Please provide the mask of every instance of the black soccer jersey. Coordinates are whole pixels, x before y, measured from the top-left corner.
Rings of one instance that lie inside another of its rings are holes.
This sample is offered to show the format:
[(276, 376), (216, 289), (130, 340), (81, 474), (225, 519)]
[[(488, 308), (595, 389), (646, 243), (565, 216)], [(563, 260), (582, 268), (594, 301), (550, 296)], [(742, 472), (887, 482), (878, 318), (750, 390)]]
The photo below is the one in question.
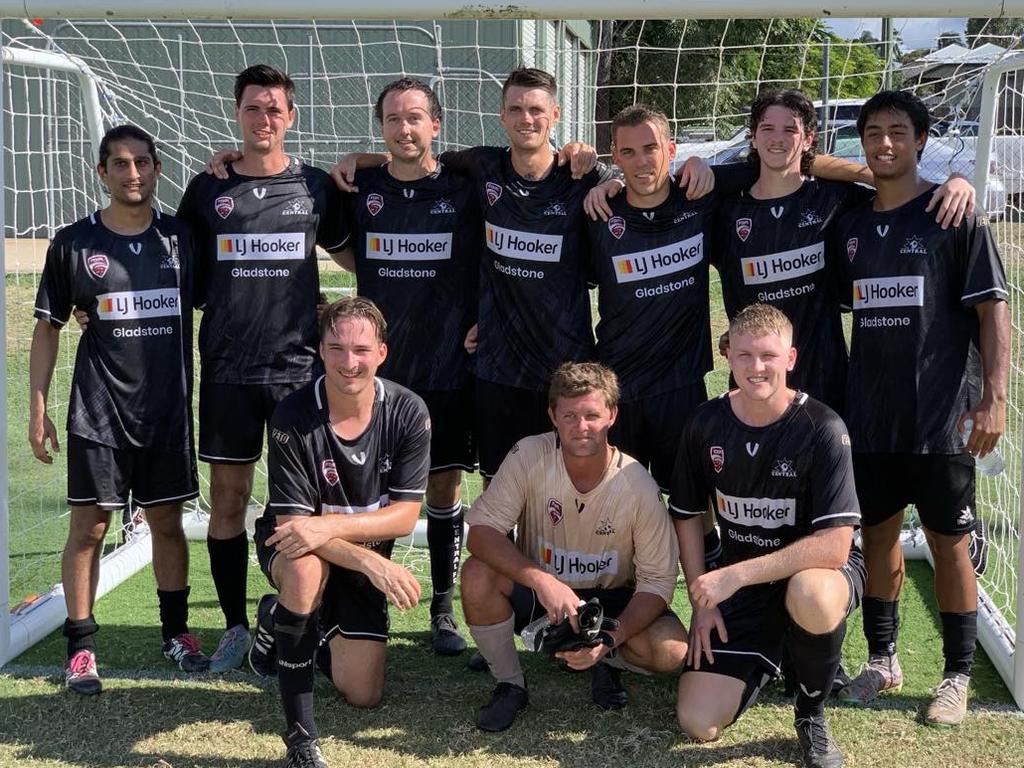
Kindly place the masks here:
[(315, 244), (335, 252), (346, 245), (348, 236), (336, 186), (324, 171), (308, 166), (293, 158), (287, 170), (269, 177), (242, 177), (230, 167), (228, 180), (201, 173), (192, 179), (183, 196), (177, 213), (193, 227), (197, 247), (197, 305), (203, 309), (199, 343), (203, 380), (224, 384), (247, 384), (302, 382), (311, 378), (317, 349), (316, 307), (320, 291)]
[(183, 450), (191, 446), (192, 318), (191, 286), (193, 258), (191, 233), (182, 221), (154, 210), (152, 227), (139, 235), (123, 236), (105, 227), (98, 212), (59, 231), (50, 245), (36, 299), (34, 316), (60, 328), (66, 324), (74, 307), (87, 313), (90, 322), (78, 345), (67, 422), (67, 432), (114, 448), (152, 447)]
[(778, 420), (764, 427), (750, 427), (739, 420), (733, 412), (728, 392), (700, 406), (684, 429), (673, 475), (669, 509), (673, 517), (682, 518), (703, 514), (712, 502), (722, 531), (724, 561), (728, 564), (774, 552), (819, 529), (859, 525), (860, 513), (854, 486), (850, 441), (843, 421), (831, 408), (799, 391), (792, 404)]
[(747, 189), (727, 199), (716, 211), (716, 246), (712, 259), (721, 276), (723, 297), (727, 314), (731, 319), (743, 308), (754, 303), (768, 303), (782, 310), (793, 323), (797, 362), (788, 379), (790, 385), (837, 408), (841, 406), (846, 384), (847, 353), (839, 306), (838, 278), (846, 255), (835, 250), (831, 232), (838, 216), (847, 208), (863, 203), (873, 195), (873, 190), (853, 184), (824, 181), (812, 178), (790, 195), (773, 199), (755, 199)]
[[(268, 457), (269, 501), (259, 525), (273, 526), (277, 515), (356, 514), (373, 511), (400, 501), (420, 501), (425, 493), (429, 468), (430, 424), (428, 412), (421, 398), (403, 387), (384, 379), (374, 380), (375, 396), (371, 421), (362, 435), (350, 441), (339, 437), (331, 427), (323, 376), (281, 401), (272, 418)], [(381, 554), (389, 557), (394, 541), (388, 540), (365, 544)]]
[(687, 201), (683, 190), (672, 184), (668, 198), (656, 208), (644, 209), (631, 206), (623, 193), (610, 200), (612, 215), (608, 221), (588, 221), (593, 277), (599, 287), (596, 357), (618, 374), (622, 399), (626, 401), (673, 391), (700, 380), (712, 367), (709, 291), (708, 239), (716, 195), (709, 195), (697, 201)]
[(476, 319), (480, 219), (477, 199), (466, 177), (452, 173), (439, 162), (435, 173), (416, 181), (398, 181), (383, 166), (359, 171), (355, 179), (360, 192), (348, 198), (349, 220), (353, 228), (356, 272), (359, 294), (375, 301), (388, 323), (388, 357), (379, 374), (417, 391), (461, 389), (465, 383), (468, 357), (463, 344), (467, 331)]
[(530, 390), (546, 391), (554, 371), (563, 363), (593, 358), (593, 338), (589, 297), (586, 284), (587, 240), (582, 202), (591, 187), (611, 174), (597, 168), (579, 181), (572, 180), (569, 166), (555, 167), (542, 181), (527, 180), (514, 171), (509, 148), (480, 147), (440, 156), (443, 163), (470, 178), (480, 202), (484, 223), (481, 256), (476, 373), (483, 380)]
[(1008, 296), (1003, 266), (985, 216), (969, 217), (959, 227), (942, 230), (925, 208), (932, 194), (931, 189), (897, 209), (876, 213), (869, 203), (842, 216), (836, 229), (837, 245), (846, 255), (845, 304), (854, 310), (846, 413), (855, 452), (957, 454), (963, 450), (957, 427), (959, 417), (980, 399), (981, 364), (978, 346), (979, 322), (974, 306), (986, 300), (1005, 300)]

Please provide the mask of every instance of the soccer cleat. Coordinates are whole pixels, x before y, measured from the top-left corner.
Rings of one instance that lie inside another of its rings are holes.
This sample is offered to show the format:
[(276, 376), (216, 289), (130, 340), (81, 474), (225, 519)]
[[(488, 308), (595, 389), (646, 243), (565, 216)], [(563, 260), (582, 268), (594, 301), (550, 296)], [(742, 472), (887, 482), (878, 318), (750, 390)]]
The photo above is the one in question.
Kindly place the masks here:
[(467, 645), (463, 637), (459, 634), (456, 623), (452, 615), (448, 613), (441, 613), (431, 618), (431, 643), (433, 651), (438, 655), (452, 656), (459, 655), (466, 649)]
[(202, 654), (199, 638), (190, 633), (182, 633), (163, 643), (162, 651), (164, 656), (178, 665), (181, 670), (191, 673), (203, 672), (209, 669), (210, 659)]
[(959, 725), (965, 717), (967, 712), (968, 690), (970, 679), (967, 675), (956, 673), (951, 673), (943, 679), (935, 691), (932, 699), (923, 713), (923, 722), (928, 725), (945, 726)]
[(239, 624), (227, 630), (222, 636), (215, 651), (210, 658), (209, 670), (214, 673), (223, 673), (240, 667), (245, 661), (251, 640), (249, 630), (244, 626)]
[(480, 709), (476, 724), (480, 730), (491, 732), (498, 732), (506, 730), (513, 724), (517, 714), (528, 706), (528, 694), (526, 688), (507, 682), (499, 682), (493, 690), (490, 701)]
[(467, 669), (474, 672), (483, 672), (488, 670), (489, 666), (486, 660), (479, 651), (475, 651), (470, 657), (466, 665)]
[(900, 692), (903, 682), (903, 675), (897, 656), (871, 656), (855, 679), (842, 689), (838, 695), (839, 700), (845, 703), (856, 704), (866, 704), (883, 692)]
[(248, 653), (249, 666), (255, 674), (261, 677), (272, 677), (277, 675), (277, 661), (276, 644), (274, 633), (273, 614), (277, 604), (278, 598), (276, 594), (266, 594), (260, 598), (257, 610), (254, 637)]
[(796, 716), (795, 725), (802, 753), (802, 763), (805, 768), (841, 768), (844, 763), (844, 756), (835, 743), (823, 714), (818, 714), (804, 716)]
[(600, 662), (591, 668), (591, 681), (592, 697), (595, 704), (601, 708), (609, 711), (621, 709), (628, 703), (627, 693), (621, 682), (621, 672), (605, 663)]
[(841, 690), (848, 686), (852, 681), (841, 662), (836, 671), (832, 686), (830, 691), (830, 695), (837, 696)]
[(100, 693), (102, 689), (102, 684), (97, 671), (95, 653), (91, 650), (79, 650), (70, 657), (67, 663), (65, 680), (68, 690), (84, 695), (95, 695)]
[(296, 724), (291, 732), (283, 736), (287, 748), (285, 768), (329, 768), (323, 756), (317, 739), (311, 738), (301, 725)]

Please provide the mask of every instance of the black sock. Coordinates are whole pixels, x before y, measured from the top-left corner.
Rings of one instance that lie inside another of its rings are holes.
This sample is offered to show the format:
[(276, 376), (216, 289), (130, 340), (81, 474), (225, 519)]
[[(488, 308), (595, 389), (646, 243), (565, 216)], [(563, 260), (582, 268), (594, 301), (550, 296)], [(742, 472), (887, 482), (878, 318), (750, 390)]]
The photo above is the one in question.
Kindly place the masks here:
[(238, 625), (249, 627), (248, 614), (246, 604), (248, 560), (248, 541), (245, 531), (232, 539), (221, 539), (207, 538), (211, 575), (215, 585), (220, 606), (225, 617), (226, 630)]
[(299, 724), (311, 738), (317, 738), (318, 734), (314, 720), (314, 703), (315, 657), (320, 639), (315, 614), (295, 614), (279, 602), (274, 614), (274, 633), (277, 649), (278, 679), (286, 723), (286, 732), (292, 732), (294, 725)]
[(464, 516), (461, 501), (448, 508), (427, 507), (427, 537), (430, 559), (430, 569), (433, 588), (433, 594), (430, 611), (431, 617), (445, 613), (452, 614), (452, 596), (454, 584), (458, 573)]
[(975, 655), (977, 635), (977, 611), (964, 613), (940, 612), (943, 640), (943, 653), (945, 661), (944, 671), (946, 675), (957, 673), (970, 676)]
[(69, 659), (77, 652), (83, 650), (96, 651), (95, 635), (99, 628), (92, 613), (87, 618), (74, 621), (66, 619), (63, 626), (63, 634), (67, 641), (67, 655)]
[(713, 570), (721, 566), (722, 550), (722, 543), (719, 532), (717, 528), (713, 528), (710, 532), (704, 534), (704, 558), (706, 571)]
[(869, 656), (892, 656), (896, 654), (896, 647), (899, 625), (899, 600), (887, 601), (880, 598), (866, 597), (862, 600), (864, 634), (868, 643)]
[(846, 629), (845, 619), (831, 632), (818, 635), (811, 634), (792, 621), (787, 638), (791, 665), (797, 686), (795, 705), (797, 717), (823, 713), (825, 700), (831, 691), (836, 672), (840, 664), (842, 647)]
[(181, 590), (171, 591), (164, 591), (157, 588), (162, 635), (165, 642), (183, 633), (188, 633), (188, 600), (190, 592), (190, 586)]

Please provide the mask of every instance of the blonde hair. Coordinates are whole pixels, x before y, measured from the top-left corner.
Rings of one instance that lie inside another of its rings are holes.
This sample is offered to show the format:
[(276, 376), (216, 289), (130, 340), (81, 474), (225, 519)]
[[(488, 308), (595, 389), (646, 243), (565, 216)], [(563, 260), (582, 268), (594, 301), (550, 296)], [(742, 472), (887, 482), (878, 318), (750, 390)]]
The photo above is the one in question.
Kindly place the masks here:
[(611, 408), (617, 405), (620, 393), (617, 377), (612, 370), (598, 363), (585, 362), (583, 363), (565, 363), (560, 366), (552, 377), (548, 395), (549, 407), (554, 410), (560, 398), (577, 398), (595, 391), (603, 395), (606, 405)]
[(758, 303), (750, 305), (740, 310), (730, 322), (729, 327), (729, 338), (739, 335), (749, 335), (755, 337), (761, 337), (771, 334), (775, 334), (784, 339), (792, 341), (793, 333), (793, 326), (788, 317), (779, 309), (771, 305)]

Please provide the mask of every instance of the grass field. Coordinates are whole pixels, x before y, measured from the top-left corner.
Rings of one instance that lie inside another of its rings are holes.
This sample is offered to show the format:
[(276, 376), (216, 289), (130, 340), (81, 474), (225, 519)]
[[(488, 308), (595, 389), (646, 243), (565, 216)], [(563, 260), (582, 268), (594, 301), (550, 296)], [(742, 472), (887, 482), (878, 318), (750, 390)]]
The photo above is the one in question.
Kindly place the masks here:
[[(600, 713), (590, 702), (588, 676), (560, 672), (542, 658), (525, 657), (532, 706), (509, 733), (484, 735), (472, 725), (477, 707), (487, 699), (490, 678), (466, 671), (463, 659), (434, 658), (428, 647), (426, 602), (408, 614), (392, 613), (393, 629), (384, 705), (376, 711), (356, 711), (342, 702), (324, 682), (319, 685), (317, 714), (330, 765), (391, 766), (591, 766), (618, 763), (642, 766), (787, 766), (798, 760), (791, 708), (778, 691), (769, 692), (718, 744), (696, 745), (683, 738), (674, 722), (674, 677), (627, 678), (632, 704), (621, 713)], [(271, 766), (282, 763), (281, 722), (275, 686), (241, 672), (222, 677), (185, 678), (162, 659), (152, 576), (147, 569), (98, 603), (100, 665), (107, 691), (97, 699), (83, 700), (62, 691), (63, 640), (56, 633), (14, 661), (0, 675), (0, 766), (85, 767)], [(914, 718), (941, 671), (941, 642), (928, 565), (912, 562), (902, 605), (901, 656), (908, 679), (903, 692), (868, 710), (834, 707), (829, 718), (851, 766), (1002, 766), (1023, 764), (1024, 721), (982, 651), (973, 680), (972, 708), (966, 725), (953, 731), (924, 728)], [(34, 281), (26, 277), (7, 277), (9, 466), (11, 475), (12, 574), (17, 574), (13, 597), (48, 586), (57, 578), (57, 562), (65, 534), (63, 458), (50, 468), (39, 464), (30, 456), (25, 439), (27, 363)], [(204, 545), (192, 545), (193, 623), (210, 651), (219, 636), (220, 623)], [(61, 369), (51, 400), (61, 430), (75, 330), (62, 338)], [(866, 655), (858, 614), (852, 618), (844, 656), (853, 670)], [(423, 552), (404, 550), (402, 554), (430, 592)], [(709, 393), (721, 392), (727, 383), (721, 367), (707, 377)], [(254, 567), (249, 584), (252, 603), (266, 588)], [(323, 276), (327, 288), (345, 288), (351, 283), (336, 273)], [(685, 618), (689, 617), (681, 584), (675, 608)], [(725, 322), (720, 309), (712, 316), (716, 339)], [(468, 500), (480, 493), (475, 479), (465, 485)], [(1012, 429), (1018, 430), (1019, 414), (1012, 412)], [(261, 500), (265, 489), (259, 482), (254, 497)]]

